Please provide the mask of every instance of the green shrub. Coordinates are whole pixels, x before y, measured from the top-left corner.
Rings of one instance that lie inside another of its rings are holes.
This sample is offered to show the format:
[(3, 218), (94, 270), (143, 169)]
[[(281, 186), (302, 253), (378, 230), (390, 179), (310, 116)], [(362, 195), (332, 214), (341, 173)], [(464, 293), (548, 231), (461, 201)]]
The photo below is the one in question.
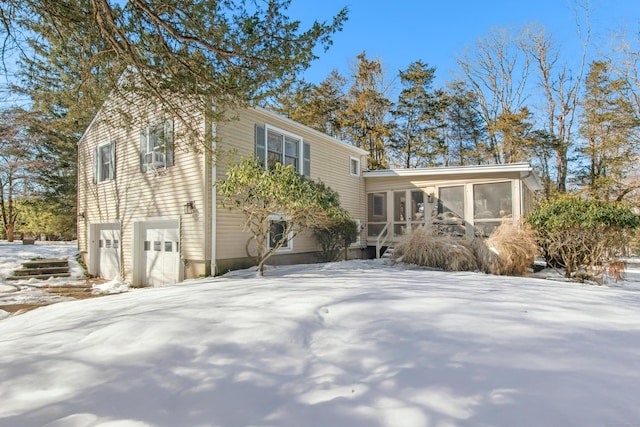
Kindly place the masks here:
[(328, 262), (337, 260), (341, 251), (344, 249), (345, 253), (345, 259), (347, 259), (347, 250), (350, 245), (356, 241), (360, 230), (358, 224), (353, 220), (349, 218), (339, 218), (330, 222), (327, 226), (314, 228), (314, 234), (321, 247), (323, 261)]
[(542, 203), (525, 218), (534, 231), (538, 243), (542, 249), (548, 264), (555, 267), (564, 267), (566, 276), (573, 277), (585, 270), (593, 276), (592, 272), (602, 271), (601, 266), (616, 262), (618, 257), (623, 254), (633, 235), (633, 230), (640, 228), (640, 217), (624, 202), (611, 202), (595, 199), (584, 199), (574, 196), (564, 196)]

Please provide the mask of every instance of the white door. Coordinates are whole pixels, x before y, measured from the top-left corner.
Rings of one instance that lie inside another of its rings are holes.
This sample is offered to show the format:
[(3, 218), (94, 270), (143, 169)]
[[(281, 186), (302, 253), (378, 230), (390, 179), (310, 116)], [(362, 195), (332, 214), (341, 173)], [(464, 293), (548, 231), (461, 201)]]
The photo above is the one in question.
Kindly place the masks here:
[(120, 276), (120, 262), (121, 240), (121, 232), (118, 224), (106, 224), (98, 226), (98, 240), (97, 244), (98, 260), (98, 276), (102, 278), (110, 280)]
[(143, 265), (141, 266), (142, 282), (143, 286), (156, 286), (175, 283), (179, 281), (179, 265), (180, 259), (179, 236), (179, 228), (176, 221), (150, 221), (147, 223), (142, 224), (141, 234), (142, 240), (141, 248), (142, 252), (140, 259)]

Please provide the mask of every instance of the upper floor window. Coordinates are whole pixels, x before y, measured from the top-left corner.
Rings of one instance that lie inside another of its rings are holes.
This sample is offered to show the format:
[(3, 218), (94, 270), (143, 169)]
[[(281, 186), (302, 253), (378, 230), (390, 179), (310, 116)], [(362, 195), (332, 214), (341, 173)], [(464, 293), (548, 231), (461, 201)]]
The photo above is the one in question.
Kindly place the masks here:
[(107, 142), (98, 145), (94, 152), (93, 182), (96, 183), (114, 179), (115, 175), (115, 142)]
[(350, 174), (354, 176), (360, 176), (360, 159), (359, 159), (355, 157), (350, 157)]
[(291, 165), (296, 171), (310, 177), (310, 144), (303, 141), (302, 137), (296, 135), (267, 125), (266, 126), (256, 125), (255, 139), (256, 141), (255, 153), (257, 158), (262, 161), (266, 168), (271, 168), (277, 163), (285, 165)]
[(151, 170), (163, 169), (174, 164), (174, 143), (173, 120), (162, 121), (155, 123), (149, 126), (142, 132), (140, 140), (140, 169), (142, 173)]

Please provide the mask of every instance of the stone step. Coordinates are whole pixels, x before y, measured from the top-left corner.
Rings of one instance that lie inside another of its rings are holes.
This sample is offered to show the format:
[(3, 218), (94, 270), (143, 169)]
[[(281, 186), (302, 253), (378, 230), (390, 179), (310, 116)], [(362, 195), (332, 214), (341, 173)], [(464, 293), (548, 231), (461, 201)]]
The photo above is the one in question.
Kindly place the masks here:
[(51, 274), (68, 273), (68, 267), (66, 266), (64, 267), (53, 267), (31, 268), (22, 268), (14, 271), (13, 276), (25, 276), (36, 275)]
[(22, 280), (35, 279), (44, 280), (48, 279), (52, 277), (56, 278), (59, 277), (70, 277), (70, 273), (56, 273), (52, 274), (40, 274), (24, 276), (17, 276), (15, 275), (7, 277), (6, 280)]
[(25, 268), (34, 268), (57, 267), (68, 267), (68, 260), (64, 259), (37, 259), (23, 262), (22, 265)]
[(7, 280), (23, 280), (34, 279), (45, 280), (54, 277), (70, 277), (69, 268), (67, 259), (36, 259), (34, 260), (26, 261), (22, 263), (22, 268), (14, 271), (12, 276), (7, 277)]

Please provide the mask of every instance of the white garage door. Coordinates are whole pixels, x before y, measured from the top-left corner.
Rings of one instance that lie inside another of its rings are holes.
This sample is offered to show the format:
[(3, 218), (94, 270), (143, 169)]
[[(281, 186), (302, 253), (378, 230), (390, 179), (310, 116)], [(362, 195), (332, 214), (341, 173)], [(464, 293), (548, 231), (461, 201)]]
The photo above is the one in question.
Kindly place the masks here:
[(141, 234), (142, 242), (141, 247), (142, 253), (140, 257), (142, 264), (141, 268), (142, 282), (143, 286), (156, 286), (175, 283), (179, 281), (179, 267), (180, 259), (179, 236), (179, 226), (177, 221), (153, 221), (143, 222), (141, 226)]
[(110, 280), (120, 276), (120, 262), (121, 240), (121, 232), (118, 224), (102, 224), (98, 226), (97, 233), (98, 240), (97, 244), (98, 260), (97, 264), (98, 268), (98, 276), (102, 278)]

